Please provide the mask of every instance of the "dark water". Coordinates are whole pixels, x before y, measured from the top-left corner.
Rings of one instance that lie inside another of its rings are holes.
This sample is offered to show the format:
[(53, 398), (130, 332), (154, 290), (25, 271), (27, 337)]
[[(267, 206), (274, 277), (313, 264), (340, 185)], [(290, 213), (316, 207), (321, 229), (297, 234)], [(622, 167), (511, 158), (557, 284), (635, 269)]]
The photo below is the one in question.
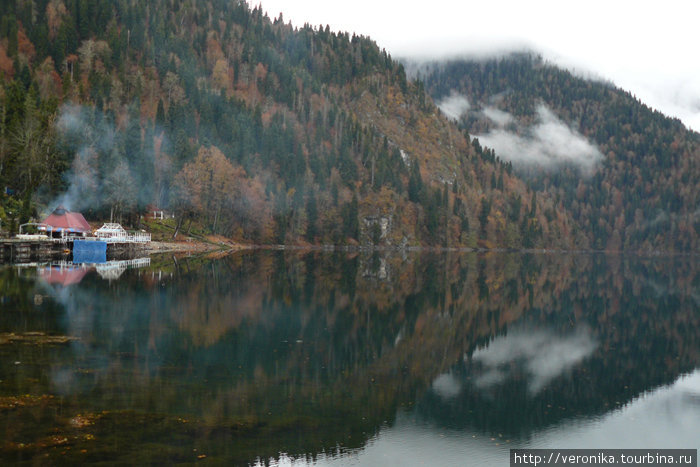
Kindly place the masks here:
[(103, 462), (132, 464), (213, 461), (225, 464), (414, 465), (506, 465), (510, 447), (700, 448), (700, 279), (696, 258), (581, 255), (417, 253), (391, 256), (311, 252), (255, 252), (212, 258), (154, 257), (149, 264), (98, 270), (85, 267), (44, 268), (7, 266), (0, 269), (0, 463), (67, 463)]

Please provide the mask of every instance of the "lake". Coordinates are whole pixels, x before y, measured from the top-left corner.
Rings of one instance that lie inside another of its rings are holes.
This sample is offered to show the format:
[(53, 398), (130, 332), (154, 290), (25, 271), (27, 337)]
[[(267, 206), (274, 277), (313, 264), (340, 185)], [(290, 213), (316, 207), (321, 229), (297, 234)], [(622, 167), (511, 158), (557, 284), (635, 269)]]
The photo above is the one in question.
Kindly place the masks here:
[(507, 465), (510, 448), (700, 448), (700, 276), (695, 257), (515, 253), (258, 251), (204, 256), (154, 256), (149, 260), (93, 266), (72, 264), (1, 266), (0, 276), (0, 463), (170, 463), (204, 461), (241, 465)]

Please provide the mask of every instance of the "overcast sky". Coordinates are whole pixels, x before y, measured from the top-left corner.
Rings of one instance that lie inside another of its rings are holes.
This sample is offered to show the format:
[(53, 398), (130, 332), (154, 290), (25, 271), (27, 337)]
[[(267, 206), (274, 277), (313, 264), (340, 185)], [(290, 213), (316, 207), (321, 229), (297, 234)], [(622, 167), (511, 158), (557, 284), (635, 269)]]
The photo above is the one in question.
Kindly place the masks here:
[(647, 104), (665, 113), (679, 118), (688, 126), (700, 132), (700, 0), (635, 1), (593, 0), (582, 2), (555, 0), (485, 0), (475, 1), (437, 0), (426, 1), (372, 0), (335, 1), (323, 0), (262, 0), (261, 5), (272, 19), (282, 12), (286, 22), (291, 21), (295, 26), (328, 24), (335, 31), (345, 31), (369, 36), (395, 57), (436, 58), (470, 54), (487, 55), (517, 48), (528, 47), (543, 54), (545, 58), (565, 66), (612, 81), (618, 86), (630, 91)]

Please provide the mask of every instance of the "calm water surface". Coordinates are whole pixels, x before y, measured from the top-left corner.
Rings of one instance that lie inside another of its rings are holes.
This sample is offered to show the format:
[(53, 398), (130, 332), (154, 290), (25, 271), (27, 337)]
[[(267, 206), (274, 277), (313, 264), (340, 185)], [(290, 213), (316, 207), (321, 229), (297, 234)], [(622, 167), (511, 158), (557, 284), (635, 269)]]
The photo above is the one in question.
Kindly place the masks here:
[(2, 266), (0, 274), (0, 463), (163, 463), (215, 461), (228, 464), (331, 465), (507, 465), (509, 448), (700, 448), (700, 279), (696, 258), (586, 255), (415, 253), (399, 255), (304, 252), (246, 252), (216, 258), (162, 256), (134, 265)]

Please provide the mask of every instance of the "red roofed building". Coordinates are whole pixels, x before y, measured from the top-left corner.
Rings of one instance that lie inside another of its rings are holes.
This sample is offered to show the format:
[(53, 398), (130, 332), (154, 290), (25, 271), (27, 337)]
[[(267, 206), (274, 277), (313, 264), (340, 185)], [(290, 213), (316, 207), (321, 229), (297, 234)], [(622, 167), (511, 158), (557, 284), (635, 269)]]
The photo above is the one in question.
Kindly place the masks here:
[(91, 232), (91, 228), (81, 213), (71, 212), (62, 206), (58, 206), (42, 223), (47, 225), (47, 231), (51, 231), (53, 233), (59, 233), (83, 235)]

